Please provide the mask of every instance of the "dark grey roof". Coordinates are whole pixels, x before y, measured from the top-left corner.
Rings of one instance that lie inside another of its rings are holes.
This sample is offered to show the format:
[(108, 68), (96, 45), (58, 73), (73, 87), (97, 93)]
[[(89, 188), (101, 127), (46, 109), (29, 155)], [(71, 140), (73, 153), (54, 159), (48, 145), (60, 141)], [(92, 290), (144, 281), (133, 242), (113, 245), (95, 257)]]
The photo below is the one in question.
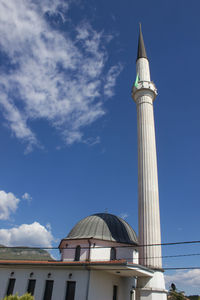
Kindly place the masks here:
[(137, 59), (142, 58), (147, 58), (147, 56), (144, 43), (142, 32), (141, 25), (140, 23), (139, 35), (138, 44), (138, 48)]
[(98, 213), (87, 217), (78, 222), (73, 228), (68, 235), (67, 239), (93, 238), (109, 241), (114, 241), (122, 243), (137, 244), (137, 237), (135, 232), (132, 228), (126, 221), (121, 218), (111, 214), (105, 213)]

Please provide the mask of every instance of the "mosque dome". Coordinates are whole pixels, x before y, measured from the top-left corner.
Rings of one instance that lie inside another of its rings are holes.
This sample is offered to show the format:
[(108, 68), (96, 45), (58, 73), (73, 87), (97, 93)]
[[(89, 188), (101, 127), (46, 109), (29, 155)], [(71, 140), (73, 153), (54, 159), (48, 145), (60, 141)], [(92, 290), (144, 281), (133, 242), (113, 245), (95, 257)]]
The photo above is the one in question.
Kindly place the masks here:
[(105, 213), (98, 213), (87, 217), (78, 222), (73, 228), (68, 235), (66, 239), (80, 239), (91, 238), (122, 243), (137, 244), (137, 237), (135, 232), (132, 228), (126, 221), (119, 217), (111, 214)]

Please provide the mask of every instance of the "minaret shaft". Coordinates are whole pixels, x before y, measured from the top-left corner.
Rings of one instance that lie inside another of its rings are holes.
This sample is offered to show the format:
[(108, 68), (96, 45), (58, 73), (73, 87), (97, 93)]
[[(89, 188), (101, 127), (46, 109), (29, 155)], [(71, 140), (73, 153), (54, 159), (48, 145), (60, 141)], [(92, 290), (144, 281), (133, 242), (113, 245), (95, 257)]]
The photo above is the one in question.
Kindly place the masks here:
[[(159, 199), (158, 184), (157, 161), (155, 133), (154, 118), (153, 103), (157, 93), (156, 87), (152, 81), (151, 83), (149, 64), (147, 57), (143, 57), (139, 56), (137, 59), (136, 68), (139, 80), (133, 88), (133, 92), (132, 96), (136, 103), (137, 107), (137, 117), (138, 139), (138, 201), (139, 241), (139, 245), (145, 245), (139, 248), (139, 256), (140, 264), (151, 268), (162, 269), (161, 246), (149, 246), (153, 244), (161, 244), (160, 222)], [(141, 52), (146, 53), (144, 46), (144, 42), (140, 46)]]
[[(161, 244), (160, 224), (159, 203), (158, 183), (157, 168), (156, 146), (155, 139), (154, 117), (152, 98), (147, 95), (140, 96), (137, 101), (137, 113), (138, 135), (138, 191), (139, 213), (139, 244), (142, 245)], [(140, 264), (150, 267), (157, 268), (162, 268), (161, 253), (161, 246), (145, 246), (139, 248), (140, 253), (139, 257), (140, 259)]]

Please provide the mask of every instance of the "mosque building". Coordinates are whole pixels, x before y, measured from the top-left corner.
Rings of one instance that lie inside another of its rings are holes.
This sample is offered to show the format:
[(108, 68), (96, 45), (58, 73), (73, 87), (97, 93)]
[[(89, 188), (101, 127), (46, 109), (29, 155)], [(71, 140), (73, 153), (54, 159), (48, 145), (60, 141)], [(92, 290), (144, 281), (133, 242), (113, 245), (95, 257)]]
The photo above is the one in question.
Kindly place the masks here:
[(140, 25), (136, 69), (136, 81), (132, 90), (132, 95), (137, 107), (138, 149), (138, 211), (139, 229), (138, 238), (132, 227), (124, 220), (117, 216), (107, 213), (97, 213), (83, 219), (75, 225), (67, 236), (60, 241), (59, 248), (61, 257), (59, 261), (0, 260), (0, 300), (6, 295), (17, 293), (21, 295), (28, 291), (38, 300), (167, 300), (167, 295), (162, 266), (159, 202), (157, 164), (153, 107), (153, 103), (157, 95), (157, 90), (150, 78), (149, 62), (147, 57)]

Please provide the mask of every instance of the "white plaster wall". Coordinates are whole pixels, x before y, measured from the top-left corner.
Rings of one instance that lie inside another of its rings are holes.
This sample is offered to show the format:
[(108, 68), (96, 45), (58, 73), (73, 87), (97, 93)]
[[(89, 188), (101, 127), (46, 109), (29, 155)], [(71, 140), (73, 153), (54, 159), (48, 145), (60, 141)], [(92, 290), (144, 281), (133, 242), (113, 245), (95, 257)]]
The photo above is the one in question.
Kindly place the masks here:
[(139, 259), (138, 258), (138, 251), (133, 248), (135, 247), (130, 247), (126, 248), (122, 247), (123, 248), (118, 247), (120, 248), (117, 248), (117, 258), (126, 259), (128, 262), (138, 264)]
[(135, 280), (134, 278), (122, 277), (103, 272), (104, 271), (92, 271), (90, 280), (89, 299), (90, 300), (111, 300), (113, 297), (113, 286), (116, 285), (118, 286), (118, 300), (130, 300), (130, 291), (135, 284)]
[(91, 261), (97, 261), (95, 260), (102, 261), (109, 261), (110, 259), (110, 254), (111, 248), (102, 248), (102, 246), (98, 245), (96, 245), (95, 248), (91, 248), (91, 255), (90, 257)]
[[(52, 300), (64, 300), (66, 291), (67, 281), (76, 281), (76, 285), (75, 300), (85, 299), (86, 295), (87, 279), (88, 270), (83, 270), (65, 269), (65, 270), (46, 268), (40, 269), (42, 268), (29, 268), (31, 269), (25, 268), (0, 268), (0, 300), (4, 297), (6, 292), (11, 271), (14, 271), (14, 276), (11, 278), (16, 278), (14, 290), (13, 294), (18, 293), (20, 296), (26, 292), (28, 283), (28, 279), (36, 279), (35, 293), (34, 294), (36, 300), (42, 300), (44, 295), (45, 285), (46, 280), (54, 280), (53, 291), (52, 296)], [(50, 272), (52, 274), (50, 278), (46, 275)], [(33, 272), (34, 276), (30, 278), (30, 273)], [(69, 274), (72, 273), (72, 276), (69, 280)]]
[(84, 261), (88, 259), (88, 251), (89, 243), (84, 240), (71, 240), (67, 243), (64, 244), (67, 244), (66, 248), (62, 249), (61, 250), (61, 260), (66, 261), (74, 261), (76, 248), (77, 246), (81, 246), (80, 259), (82, 261)]
[[(118, 300), (130, 300), (130, 291), (135, 284), (135, 279), (118, 275), (109, 274), (107, 271), (92, 270), (90, 274), (89, 297), (86, 299), (89, 270), (76, 270), (72, 268), (66, 269), (45, 267), (43, 268), (36, 267), (28, 268), (0, 268), (0, 300), (4, 297), (7, 289), (8, 281), (10, 277), (10, 272), (15, 272), (12, 278), (16, 278), (14, 293), (21, 295), (27, 291), (28, 279), (36, 279), (36, 283), (34, 295), (36, 300), (42, 300), (44, 293), (46, 280), (54, 280), (52, 300), (65, 300), (67, 281), (76, 281), (75, 300), (111, 300), (113, 296), (113, 285), (118, 285)], [(30, 278), (30, 272), (35, 274)], [(51, 273), (51, 277), (48, 279), (48, 273)], [(69, 274), (73, 274), (69, 280)]]
[(164, 274), (160, 271), (155, 271), (155, 272), (152, 278), (148, 278), (142, 277), (144, 278), (139, 278), (137, 284), (138, 290), (138, 294), (137, 299), (140, 300), (166, 300), (167, 298), (167, 292), (165, 288)]
[(153, 277), (147, 278), (144, 277), (144, 278), (141, 277), (138, 282), (138, 287), (145, 288), (158, 289), (165, 290), (165, 285), (164, 276), (163, 272), (159, 271), (155, 271)]
[[(93, 261), (109, 261), (110, 257), (111, 247), (115, 247), (116, 249), (116, 259), (124, 259), (132, 263), (138, 263), (138, 252), (134, 246), (133, 247), (129, 245), (129, 247), (128, 248), (126, 244), (115, 243), (117, 242), (102, 241), (94, 239), (91, 239), (90, 254), (90, 260)], [(75, 249), (77, 245), (81, 245), (81, 253), (80, 260), (83, 261), (87, 260), (89, 256), (89, 248), (88, 250), (89, 244), (84, 240), (69, 240), (67, 244), (68, 244), (67, 248), (65, 249), (61, 249), (61, 259), (64, 261), (74, 261), (75, 253)]]
[(165, 293), (159, 292), (155, 292), (151, 290), (141, 290), (139, 294), (137, 296), (137, 290), (136, 293), (137, 297), (135, 298), (138, 300), (167, 300), (167, 294)]
[(113, 246), (116, 250), (116, 258), (117, 260), (122, 259), (124, 259), (132, 263), (138, 263), (138, 252), (135, 247), (126, 244), (122, 244), (114, 242), (113, 243), (105, 241), (95, 241), (95, 247), (93, 242), (91, 249), (91, 260), (95, 260), (94, 261), (99, 259), (102, 260), (110, 260), (110, 255), (111, 249)]

